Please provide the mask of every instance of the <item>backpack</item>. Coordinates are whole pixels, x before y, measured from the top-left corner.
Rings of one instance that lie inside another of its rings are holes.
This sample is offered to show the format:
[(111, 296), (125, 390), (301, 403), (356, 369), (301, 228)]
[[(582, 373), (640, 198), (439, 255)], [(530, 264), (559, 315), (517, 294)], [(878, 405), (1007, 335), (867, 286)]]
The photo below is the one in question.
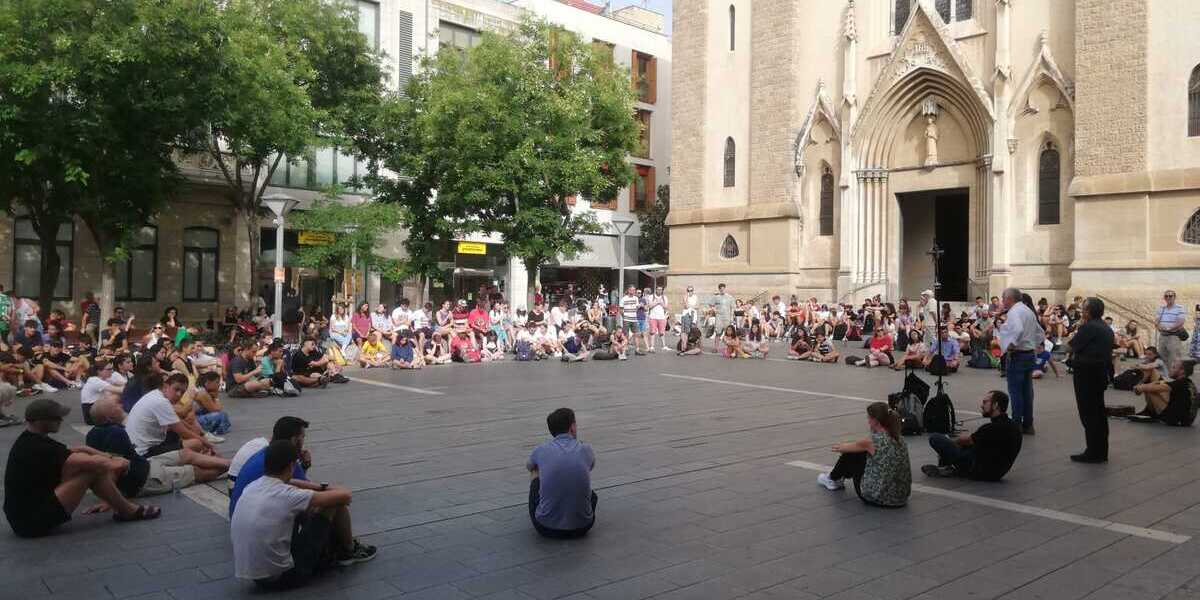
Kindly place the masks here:
[(1120, 374), (1113, 378), (1113, 388), (1117, 390), (1132, 391), (1135, 385), (1141, 383), (1143, 375), (1140, 370), (1131, 368), (1121, 372)]
[(904, 385), (902, 391), (913, 394), (923, 406), (929, 397), (930, 386), (915, 373), (910, 371), (906, 376)]
[(956, 423), (956, 416), (954, 407), (950, 398), (945, 392), (943, 386), (939, 384), (938, 392), (925, 404), (922, 416), (922, 423), (926, 431), (933, 433), (949, 434), (953, 433)]
[(616, 360), (618, 357), (617, 353), (611, 350), (596, 350), (591, 355), (591, 359), (604, 361), (611, 360)]
[(534, 355), (531, 343), (527, 341), (519, 341), (514, 345), (515, 361), (534, 361)]
[(864, 361), (863, 357), (853, 356), (846, 356), (844, 359), (845, 364), (855, 366)]
[(923, 432), (921, 417), (923, 407), (917, 397), (912, 393), (904, 391), (888, 395), (888, 403), (900, 416), (902, 428), (901, 433), (906, 436), (919, 435)]
[(989, 369), (993, 368), (991, 357), (986, 348), (977, 347), (972, 353), (967, 365), (970, 368), (985, 369)]
[(300, 390), (289, 378), (283, 381), (282, 389), (284, 397), (296, 397), (302, 395)]
[(939, 353), (933, 355), (927, 368), (927, 370), (930, 374), (938, 376), (944, 376), (949, 374), (949, 372), (944, 356)]

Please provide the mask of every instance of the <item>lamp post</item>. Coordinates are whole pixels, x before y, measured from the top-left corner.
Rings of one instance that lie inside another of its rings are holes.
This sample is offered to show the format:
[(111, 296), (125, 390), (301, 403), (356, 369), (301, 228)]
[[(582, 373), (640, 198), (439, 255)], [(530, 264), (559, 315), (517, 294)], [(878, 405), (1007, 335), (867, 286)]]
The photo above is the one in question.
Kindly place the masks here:
[(626, 235), (636, 221), (629, 217), (623, 216), (614, 216), (611, 221), (611, 224), (618, 234), (618, 269), (619, 271), (618, 280), (617, 299), (625, 292), (624, 278), (625, 258), (625, 243)]
[(263, 197), (263, 204), (275, 214), (276, 234), (275, 263), (273, 276), (275, 288), (273, 318), (273, 336), (278, 339), (282, 339), (282, 314), (284, 271), (283, 261), (285, 217), (299, 202), (295, 199), (282, 193), (274, 193)]

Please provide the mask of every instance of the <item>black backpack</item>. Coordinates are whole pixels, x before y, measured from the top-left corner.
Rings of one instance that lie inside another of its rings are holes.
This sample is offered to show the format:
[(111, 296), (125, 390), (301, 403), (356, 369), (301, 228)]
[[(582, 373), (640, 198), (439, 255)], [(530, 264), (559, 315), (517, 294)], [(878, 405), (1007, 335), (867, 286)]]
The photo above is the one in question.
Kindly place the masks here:
[(906, 436), (919, 435), (923, 432), (921, 417), (923, 406), (915, 394), (904, 391), (888, 395), (888, 402), (901, 418), (901, 433)]
[(945, 358), (942, 354), (938, 353), (933, 355), (926, 369), (931, 375), (942, 376), (949, 375), (949, 370), (947, 366)]
[(1142, 372), (1138, 369), (1127, 369), (1113, 378), (1113, 388), (1117, 390), (1132, 391), (1135, 385), (1141, 383), (1143, 377)]
[(967, 367), (981, 369), (991, 369), (992, 367), (991, 358), (986, 348), (978, 347), (972, 351), (971, 357), (967, 364)]
[(956, 424), (956, 413), (951, 399), (945, 392), (943, 386), (939, 383), (938, 392), (925, 404), (921, 422), (928, 433), (952, 434)]
[(909, 371), (906, 376), (904, 385), (902, 391), (913, 394), (923, 406), (928, 399), (931, 386), (918, 376), (915, 372)]

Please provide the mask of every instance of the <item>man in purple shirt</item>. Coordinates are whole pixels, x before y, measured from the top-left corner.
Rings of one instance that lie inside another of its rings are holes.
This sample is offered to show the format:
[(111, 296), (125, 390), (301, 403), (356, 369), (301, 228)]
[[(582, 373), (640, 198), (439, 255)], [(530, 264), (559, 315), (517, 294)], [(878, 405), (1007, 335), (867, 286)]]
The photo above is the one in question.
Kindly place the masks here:
[(547, 417), (547, 424), (553, 438), (537, 446), (532, 452), (526, 466), (532, 477), (529, 496), (529, 511), (532, 524), (540, 535), (553, 538), (574, 538), (586, 535), (593, 525), (598, 497), (591, 489), (590, 472), (595, 464), (594, 452), (591, 447), (578, 441), (575, 414), (570, 408), (558, 408)]

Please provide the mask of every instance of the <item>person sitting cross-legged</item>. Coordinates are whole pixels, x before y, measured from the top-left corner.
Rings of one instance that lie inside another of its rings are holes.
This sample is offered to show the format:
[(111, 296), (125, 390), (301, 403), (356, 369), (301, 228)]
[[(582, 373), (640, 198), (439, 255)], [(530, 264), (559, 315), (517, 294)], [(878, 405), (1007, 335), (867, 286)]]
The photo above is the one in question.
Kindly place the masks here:
[(1022, 445), (1022, 435), (1020, 427), (1007, 414), (1009, 399), (1005, 392), (993, 390), (984, 393), (980, 401), (980, 412), (982, 416), (991, 420), (972, 433), (964, 433), (954, 439), (938, 433), (930, 434), (929, 443), (938, 456), (938, 465), (927, 464), (921, 467), (922, 472), (931, 477), (961, 477), (984, 481), (998, 481), (1006, 475), (1019, 455)]
[(529, 515), (535, 530), (547, 538), (574, 538), (586, 535), (595, 523), (595, 509), (599, 499), (591, 487), (590, 473), (596, 464), (592, 447), (577, 440), (577, 425), (574, 412), (568, 408), (558, 408), (547, 417), (548, 428), (553, 438), (537, 446), (532, 452), (526, 464), (531, 476), (529, 496)]
[(159, 495), (197, 483), (207, 482), (217, 479), (227, 471), (230, 461), (224, 458), (207, 455), (185, 448), (145, 458), (137, 453), (125, 429), (124, 424), (127, 416), (116, 398), (106, 398), (95, 403), (92, 410), (96, 425), (87, 433), (86, 442), (88, 446), (128, 460), (131, 467), (118, 477), (117, 486), (126, 497)]
[(187, 377), (179, 373), (173, 373), (164, 377), (154, 374), (149, 375), (144, 381), (145, 389), (150, 390), (135, 403), (126, 421), (128, 435), (138, 454), (146, 458), (186, 448), (204, 454), (215, 455), (215, 450), (210, 442), (183, 422), (177, 414), (175, 408), (188, 385)]
[(361, 347), (358, 360), (361, 367), (366, 368), (377, 368), (389, 366), (390, 357), (389, 353), (382, 340), (381, 333), (377, 330), (373, 329), (366, 340)]
[(701, 341), (702, 333), (697, 325), (691, 324), (685, 335), (681, 335), (677, 347), (677, 355), (682, 356), (692, 356), (702, 354)]
[(811, 350), (806, 356), (801, 355), (800, 360), (810, 360), (814, 362), (825, 363), (834, 363), (838, 361), (840, 355), (826, 331), (821, 329), (817, 329), (815, 342)]
[(204, 431), (219, 436), (226, 435), (232, 428), (231, 420), (220, 399), (220, 390), (221, 376), (216, 372), (209, 371), (201, 374), (197, 381), (197, 386), (193, 396), (195, 417), (197, 422)]
[(226, 373), (226, 393), (231, 397), (235, 398), (254, 397), (267, 394), (271, 389), (271, 380), (263, 376), (262, 366), (256, 365), (256, 358), (257, 344), (251, 340), (246, 340), (241, 343), (231, 357), (228, 369)]
[(349, 379), (343, 376), (340, 368), (336, 365), (318, 348), (317, 342), (314, 338), (308, 337), (302, 341), (299, 351), (292, 356), (292, 380), (300, 387), (323, 387), (327, 382), (338, 383), (348, 383)]
[(19, 435), (10, 448), (4, 480), (4, 512), (13, 532), (20, 537), (42, 537), (68, 521), (89, 490), (115, 510), (114, 521), (153, 520), (161, 515), (161, 510), (156, 506), (135, 504), (126, 498), (117, 487), (117, 479), (131, 468), (128, 460), (114, 457), (86, 446), (69, 448), (49, 436), (57, 432), (70, 409), (52, 400), (43, 398), (35, 400), (25, 408), (26, 430)]
[(923, 360), (923, 364), (927, 371), (936, 375), (937, 367), (934, 363), (934, 357), (940, 355), (944, 361), (946, 372), (942, 374), (954, 373), (958, 370), (961, 357), (960, 346), (958, 340), (950, 335), (948, 327), (944, 323), (938, 330), (939, 339), (929, 341), (928, 351)]
[(395, 369), (420, 369), (423, 365), (423, 356), (416, 350), (416, 341), (412, 334), (411, 330), (406, 328), (396, 332), (390, 355), (390, 366)]
[(319, 491), (298, 486), (292, 481), (293, 470), (300, 457), (300, 451), (290, 440), (276, 440), (263, 451), (264, 475), (246, 486), (230, 522), (235, 577), (253, 581), (258, 587), (270, 590), (283, 590), (301, 587), (323, 570), (334, 565), (347, 566), (373, 559), (377, 553), (376, 547), (363, 544), (354, 538), (349, 510), (352, 497), (350, 489), (339, 486), (325, 486)]

